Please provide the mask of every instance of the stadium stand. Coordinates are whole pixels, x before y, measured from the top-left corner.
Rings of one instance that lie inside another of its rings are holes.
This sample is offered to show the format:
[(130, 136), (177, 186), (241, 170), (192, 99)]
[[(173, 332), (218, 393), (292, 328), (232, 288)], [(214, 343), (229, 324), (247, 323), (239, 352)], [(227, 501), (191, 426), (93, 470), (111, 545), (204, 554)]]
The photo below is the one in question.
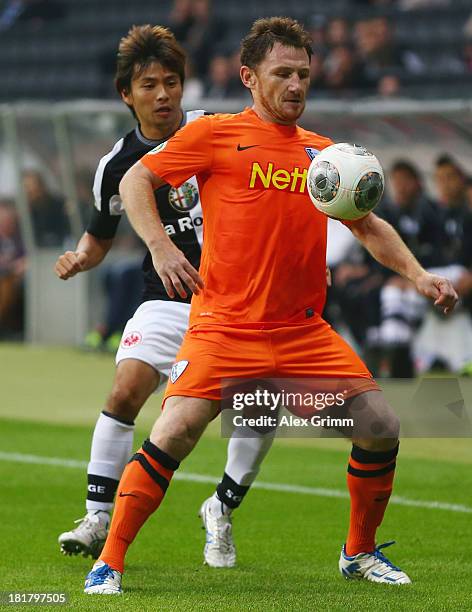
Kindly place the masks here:
[[(103, 73), (104, 57), (116, 47), (117, 40), (135, 23), (158, 23), (171, 24), (173, 4), (170, 0), (141, 0), (138, 4), (120, 0), (62, 0), (54, 3), (56, 11), (49, 10), (40, 18), (26, 14), (4, 23), (0, 43), (3, 83), (0, 93), (0, 101), (29, 99), (60, 100), (103, 97)], [(290, 5), (290, 14), (307, 24), (322, 24), (322, 37), (328, 23), (335, 17), (345, 17), (353, 33), (359, 22), (382, 16), (386, 17), (396, 50), (405, 49), (415, 60), (413, 68), (409, 62), (383, 66), (376, 76), (374, 85), (385, 75), (395, 75), (400, 84), (401, 96), (427, 98), (440, 94), (442, 98), (465, 97), (472, 84), (472, 74), (467, 60), (468, 32), (464, 27), (471, 12), (468, 0), (454, 0), (431, 8), (428, 3), (420, 3), (420, 8), (409, 10), (401, 9), (406, 3), (364, 3), (346, 0), (334, 0), (327, 4), (318, 0), (301, 0)], [(286, 0), (260, 0), (256, 2), (245, 0), (213, 0), (210, 17), (220, 26), (225, 25), (224, 41), (215, 40), (214, 54), (231, 55), (238, 48), (241, 36), (255, 18), (269, 14), (286, 14), (288, 10)], [(326, 97), (338, 95), (340, 88), (330, 88), (329, 82), (324, 85)], [(361, 78), (356, 86), (352, 86), (353, 93), (366, 94)], [(350, 50), (356, 58), (360, 52), (355, 36)], [(326, 49), (317, 49), (327, 59)], [(0, 25), (5, 12), (8, 7), (0, 15)], [(235, 92), (229, 87), (229, 95)]]

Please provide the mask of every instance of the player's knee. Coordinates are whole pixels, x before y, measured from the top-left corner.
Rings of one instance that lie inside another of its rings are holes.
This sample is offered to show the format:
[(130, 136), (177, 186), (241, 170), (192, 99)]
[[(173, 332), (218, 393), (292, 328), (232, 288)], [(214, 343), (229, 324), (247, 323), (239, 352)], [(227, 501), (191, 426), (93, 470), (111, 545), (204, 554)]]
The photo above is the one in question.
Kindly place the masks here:
[(163, 420), (159, 419), (153, 429), (150, 436), (151, 442), (177, 460), (180, 461), (184, 458), (191, 452), (198, 440), (201, 434), (200, 428), (194, 425), (187, 420), (182, 418), (164, 422)]
[(177, 442), (178, 440), (185, 447), (191, 449), (199, 439), (200, 429), (190, 422), (190, 421), (182, 419), (174, 423), (172, 427), (168, 431), (169, 438)]
[(109, 396), (107, 403), (107, 411), (116, 416), (129, 421), (134, 421), (143, 404), (142, 394), (138, 385), (125, 385), (115, 384)]
[(398, 417), (392, 412), (389, 416), (386, 425), (386, 431), (387, 435), (385, 437), (389, 439), (393, 439), (398, 440), (400, 435), (400, 421)]
[(398, 439), (400, 431), (400, 421), (393, 411), (389, 410), (375, 417), (370, 424), (369, 428), (372, 435), (372, 439)]
[(371, 424), (369, 428), (370, 432), (362, 436), (363, 440), (362, 446), (368, 450), (377, 451), (384, 451), (394, 447), (398, 441), (400, 430), (400, 422), (398, 418), (392, 411), (376, 418)]
[(188, 433), (173, 431), (172, 433), (162, 432), (151, 434), (150, 439), (153, 444), (162, 450), (175, 460), (180, 462), (188, 456), (193, 449), (198, 439), (192, 438)]
[(368, 450), (386, 450), (392, 442), (398, 439), (400, 431), (400, 422), (397, 416), (386, 400), (382, 393), (374, 392), (368, 392), (355, 398), (350, 407), (350, 415), (354, 420), (353, 439), (360, 439), (368, 441)]

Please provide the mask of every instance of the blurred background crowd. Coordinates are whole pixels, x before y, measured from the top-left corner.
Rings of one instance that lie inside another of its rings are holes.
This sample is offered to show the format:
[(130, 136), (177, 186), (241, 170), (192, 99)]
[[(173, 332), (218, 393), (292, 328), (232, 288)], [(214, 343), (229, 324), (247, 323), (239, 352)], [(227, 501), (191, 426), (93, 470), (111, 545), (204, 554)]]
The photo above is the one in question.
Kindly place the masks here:
[[(361, 101), (444, 100), (470, 99), (472, 88), (472, 8), (469, 0), (301, 0), (295, 3), (278, 0), (137, 0), (0, 0), (0, 56), (3, 60), (0, 103), (72, 101), (80, 99), (117, 100), (113, 84), (117, 43), (133, 23), (160, 23), (170, 26), (189, 54), (184, 101), (187, 108), (210, 104), (218, 111), (218, 102), (237, 99), (241, 109), (249, 100), (239, 80), (239, 42), (253, 20), (262, 15), (289, 14), (301, 20), (312, 32), (314, 51), (311, 67), (311, 100)], [(457, 151), (450, 149), (445, 131), (444, 147), (440, 136), (426, 160), (414, 155), (389, 155), (386, 168), (387, 192), (378, 213), (392, 223), (425, 268), (448, 270), (462, 299), (458, 313), (445, 323), (403, 280), (377, 265), (339, 222), (330, 224), (328, 260), (333, 278), (325, 317), (356, 344), (376, 376), (408, 377), (436, 367), (472, 375), (472, 170)], [(34, 244), (39, 250), (73, 248), (78, 232), (85, 228), (92, 203), (93, 171), (100, 157), (108, 151), (99, 138), (93, 151), (85, 137), (74, 165), (75, 218), (57, 175), (61, 152), (47, 153), (41, 139), (47, 128), (35, 126), (33, 143), (21, 168), (21, 186)], [(14, 187), (8, 187), (7, 156), (0, 145), (0, 167), (5, 178), (0, 191), (0, 339), (21, 339), (24, 334), (25, 277), (29, 262)], [(115, 350), (124, 324), (139, 302), (141, 244), (123, 222), (115, 248), (124, 255), (102, 265), (99, 281), (108, 298), (100, 324), (87, 335), (84, 342), (91, 348)], [(106, 129), (105, 118), (93, 125), (95, 135)], [(341, 139), (326, 126), (319, 130), (336, 140)], [(471, 147), (470, 120), (465, 139)], [(55, 160), (46, 164), (38, 162), (41, 156)], [(25, 135), (34, 131), (19, 124)]]
[[(333, 283), (328, 295), (325, 317), (336, 327), (342, 329), (344, 325), (360, 347), (371, 370), (378, 376), (388, 376), (396, 378), (411, 378), (420, 370), (450, 370), (470, 375), (470, 354), (472, 343), (470, 320), (472, 309), (472, 182), (457, 161), (448, 155), (440, 155), (435, 161), (433, 194), (427, 193), (420, 170), (410, 161), (406, 159), (396, 159), (387, 172), (388, 193), (376, 213), (392, 224), (423, 266), (430, 271), (447, 276), (453, 283), (461, 299), (461, 306), (452, 318), (446, 319), (440, 315), (418, 294), (411, 284), (378, 264), (353, 238), (349, 231), (340, 237), (341, 224), (332, 222), (328, 261), (332, 270)], [(430, 318), (420, 338), (416, 337), (428, 314)]]
[[(194, 101), (201, 97), (225, 98), (244, 95), (239, 78), (239, 41), (255, 18), (265, 14), (289, 14), (301, 20), (312, 33), (315, 53), (312, 65), (312, 87), (319, 97), (373, 95), (388, 97), (403, 95), (454, 97), (466, 94), (472, 83), (472, 8), (469, 0), (302, 0), (290, 3), (285, 0), (212, 0), (141, 0), (131, 3), (125, 0), (1, 0), (0, 5), (0, 55), (3, 59), (0, 99), (7, 100), (22, 98), (48, 99), (101, 98), (115, 93), (110, 83), (113, 75), (116, 43), (133, 23), (160, 23), (170, 26), (189, 54), (187, 99)], [(23, 78), (16, 78), (20, 69)]]

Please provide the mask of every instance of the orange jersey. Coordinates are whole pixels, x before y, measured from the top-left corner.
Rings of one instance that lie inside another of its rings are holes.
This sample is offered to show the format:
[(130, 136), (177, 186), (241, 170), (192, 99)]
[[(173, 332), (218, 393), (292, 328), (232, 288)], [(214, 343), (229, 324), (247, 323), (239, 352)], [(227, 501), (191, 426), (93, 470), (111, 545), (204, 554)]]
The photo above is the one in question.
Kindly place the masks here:
[(306, 187), (307, 171), (314, 153), (332, 144), (331, 140), (296, 126), (284, 126), (263, 121), (251, 108), (235, 115), (220, 114), (202, 117), (187, 125), (168, 141), (143, 157), (141, 162), (158, 176), (176, 188), (192, 175), (196, 175), (199, 187), (204, 221), (204, 236), (200, 272), (206, 288), (192, 299), (190, 326), (202, 323), (243, 324), (301, 322), (323, 310), (326, 291), (326, 250), (327, 218), (314, 207), (309, 198)]

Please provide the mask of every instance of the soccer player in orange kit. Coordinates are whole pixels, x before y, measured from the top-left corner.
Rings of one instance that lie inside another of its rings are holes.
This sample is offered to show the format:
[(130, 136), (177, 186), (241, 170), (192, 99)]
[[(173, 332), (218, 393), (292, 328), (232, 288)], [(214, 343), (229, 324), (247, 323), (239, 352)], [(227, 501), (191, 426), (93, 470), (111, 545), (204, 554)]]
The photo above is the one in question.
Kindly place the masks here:
[[(235, 115), (211, 115), (195, 120), (148, 154), (127, 172), (119, 188), (130, 220), (150, 250), (154, 266), (171, 298), (187, 286), (193, 293), (189, 327), (172, 370), (165, 394), (163, 411), (150, 436), (128, 464), (120, 481), (114, 516), (103, 552), (86, 579), (85, 593), (120, 594), (125, 553), (144, 522), (159, 507), (174, 472), (193, 448), (209, 423), (218, 413), (223, 378), (336, 378), (358, 380), (354, 402), (362, 402), (366, 413), (383, 426), (383, 437), (354, 436), (347, 474), (351, 508), (348, 536), (340, 554), (339, 569), (344, 576), (392, 584), (408, 584), (411, 579), (384, 556), (374, 540), (391, 494), (398, 444), (399, 423), (363, 362), (320, 316), (325, 298), (326, 217), (313, 207), (306, 192), (306, 176), (312, 154), (331, 144), (331, 140), (300, 128), (296, 123), (304, 110), (309, 81), (311, 49), (308, 33), (293, 19), (276, 17), (257, 20), (241, 46), (241, 79), (254, 98), (253, 107)], [(448, 280), (425, 272), (390, 225), (372, 213), (348, 226), (377, 260), (410, 280), (421, 294), (430, 298), (447, 313), (453, 308), (458, 298)], [(153, 191), (165, 182), (177, 187), (191, 175), (197, 175), (204, 218), (204, 241), (200, 275), (165, 234), (156, 209)]]

